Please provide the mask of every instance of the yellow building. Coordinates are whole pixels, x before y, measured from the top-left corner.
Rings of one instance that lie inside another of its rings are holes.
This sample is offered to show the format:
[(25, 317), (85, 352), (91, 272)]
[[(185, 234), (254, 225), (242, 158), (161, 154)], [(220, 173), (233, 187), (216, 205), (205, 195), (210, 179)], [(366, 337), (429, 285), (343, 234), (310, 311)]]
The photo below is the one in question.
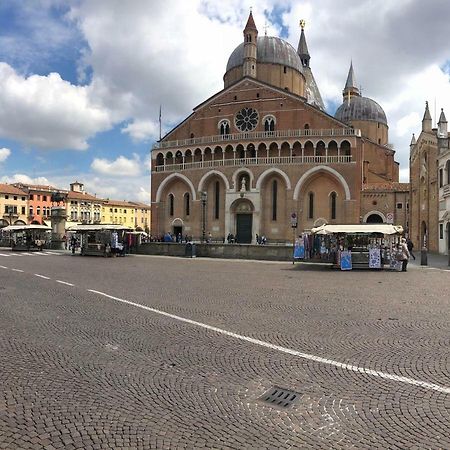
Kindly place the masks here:
[(102, 204), (102, 208), (101, 223), (110, 224), (118, 224), (130, 227), (131, 228), (135, 228), (135, 205), (129, 202), (117, 200), (106, 199)]
[(0, 227), (11, 225), (22, 225), (27, 224), (27, 193), (12, 185), (0, 183)]
[(140, 230), (138, 231), (144, 231), (150, 234), (151, 214), (151, 206), (147, 204), (139, 202), (130, 202), (130, 204), (133, 204), (135, 208), (135, 228)]

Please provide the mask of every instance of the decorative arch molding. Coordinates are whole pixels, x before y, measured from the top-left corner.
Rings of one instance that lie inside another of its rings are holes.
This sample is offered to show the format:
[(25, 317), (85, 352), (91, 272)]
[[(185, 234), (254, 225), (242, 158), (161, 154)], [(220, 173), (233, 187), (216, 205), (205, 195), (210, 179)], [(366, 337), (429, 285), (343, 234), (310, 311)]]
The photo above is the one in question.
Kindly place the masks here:
[(292, 189), (290, 180), (286, 173), (281, 170), (277, 168), (270, 168), (266, 170), (258, 177), (258, 179), (256, 183), (256, 189), (260, 191), (263, 182), (266, 177), (273, 173), (279, 174), (285, 181), (287, 190), (291, 190)]
[(174, 226), (178, 225), (179, 223), (182, 226), (184, 226), (184, 223), (182, 219), (180, 218), (176, 218), (172, 221), (171, 225)]
[(159, 186), (156, 195), (155, 202), (158, 203), (161, 201), (161, 198), (163, 191), (167, 184), (175, 178), (179, 178), (188, 184), (189, 187), (191, 191), (192, 196), (192, 200), (196, 200), (196, 194), (194, 186), (191, 181), (185, 175), (178, 173), (173, 173), (163, 180)]
[(224, 181), (226, 189), (229, 190), (230, 188), (229, 182), (227, 178), (222, 172), (215, 170), (211, 170), (203, 175), (199, 182), (198, 187), (198, 192), (202, 192), (204, 188), (204, 185), (207, 179), (208, 178), (213, 175), (217, 175)]
[(385, 215), (379, 211), (375, 210), (373, 210), (369, 212), (365, 214), (365, 215), (363, 218), (363, 223), (366, 223), (369, 216), (373, 215), (377, 215), (381, 217), (383, 221), (383, 223), (386, 223), (387, 221)]
[(238, 169), (233, 173), (232, 178), (234, 189), (238, 188), (237, 187), (237, 178), (239, 174), (244, 173), (248, 174), (250, 178), (250, 184), (249, 189), (250, 191), (254, 183), (254, 176), (251, 170), (247, 168), (243, 167), (242, 167)]
[(298, 200), (298, 196), (301, 189), (304, 184), (309, 177), (317, 172), (323, 171), (332, 175), (339, 180), (341, 184), (344, 189), (345, 193), (345, 200), (351, 200), (351, 196), (349, 187), (345, 179), (341, 174), (331, 167), (321, 165), (312, 168), (305, 172), (302, 176), (297, 183), (295, 187), (293, 196), (293, 200)]

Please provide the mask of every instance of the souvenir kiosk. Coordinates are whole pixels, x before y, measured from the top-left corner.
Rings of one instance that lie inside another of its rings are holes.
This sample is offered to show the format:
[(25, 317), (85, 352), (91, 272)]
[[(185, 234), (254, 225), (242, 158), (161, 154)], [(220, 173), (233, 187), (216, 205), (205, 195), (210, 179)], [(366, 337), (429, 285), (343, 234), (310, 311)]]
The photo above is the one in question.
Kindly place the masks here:
[(80, 224), (69, 227), (68, 230), (71, 233), (75, 233), (80, 236), (80, 248), (81, 255), (91, 255), (108, 257), (109, 256), (125, 256), (127, 248), (126, 241), (126, 233), (132, 231), (129, 227), (111, 224), (109, 225), (86, 225)]
[(2, 233), (7, 233), (10, 237), (11, 247), (13, 251), (41, 251), (48, 243), (50, 239), (51, 227), (43, 225), (10, 225), (2, 229)]
[(311, 230), (314, 235), (327, 237), (329, 238), (323, 241), (327, 243), (327, 251), (332, 256), (333, 262), (333, 266), (342, 270), (349, 270), (356, 268), (383, 269), (385, 265), (389, 265), (390, 268), (395, 269), (397, 261), (396, 258), (398, 245), (403, 231), (402, 227), (389, 224), (361, 224), (357, 225), (323, 225)]

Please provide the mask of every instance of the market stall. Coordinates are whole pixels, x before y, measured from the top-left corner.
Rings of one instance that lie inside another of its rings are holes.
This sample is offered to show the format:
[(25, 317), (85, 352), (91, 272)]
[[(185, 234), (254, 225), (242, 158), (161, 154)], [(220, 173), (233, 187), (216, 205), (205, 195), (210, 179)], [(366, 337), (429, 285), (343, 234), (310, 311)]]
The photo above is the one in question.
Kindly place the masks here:
[(43, 225), (12, 225), (2, 228), (2, 234), (8, 237), (11, 243), (11, 247), (13, 251), (41, 251), (49, 243), (50, 239), (51, 227)]
[(74, 233), (79, 237), (80, 243), (81, 255), (112, 256), (124, 256), (127, 252), (127, 237), (126, 233), (132, 230), (128, 227), (112, 224), (110, 225), (75, 225), (68, 228), (69, 233)]
[(353, 268), (360, 268), (381, 269), (388, 265), (392, 268), (395, 268), (397, 264), (396, 258), (398, 246), (403, 229), (402, 227), (389, 224), (361, 224), (359, 225), (323, 225), (311, 230), (313, 236), (319, 240), (320, 244), (321, 252), (327, 256), (327, 261), (332, 262), (334, 266), (344, 270), (350, 270)]

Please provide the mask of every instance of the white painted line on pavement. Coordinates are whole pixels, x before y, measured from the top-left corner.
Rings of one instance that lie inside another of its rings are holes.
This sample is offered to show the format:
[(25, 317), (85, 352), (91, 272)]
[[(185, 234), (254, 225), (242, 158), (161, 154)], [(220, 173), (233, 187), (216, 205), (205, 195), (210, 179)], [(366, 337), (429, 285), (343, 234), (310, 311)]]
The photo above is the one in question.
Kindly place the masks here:
[(24, 271), (20, 269), (18, 269), (12, 268), (11, 270), (16, 272), (20, 272), (23, 273)]
[(12, 255), (0, 253), (0, 256), (8, 257)]
[(48, 251), (44, 251), (46, 252), (42, 252), (45, 254), (52, 255), (58, 255), (59, 257), (60, 253), (59, 253)]
[(450, 394), (450, 387), (443, 386), (403, 376), (395, 375), (375, 370), (340, 362), (310, 354), (305, 353), (242, 335), (179, 316), (149, 307), (144, 305), (119, 298), (110, 295), (99, 291), (88, 289), (88, 291), (114, 300), (123, 303), (183, 322), (228, 336), (274, 350), (300, 357), (301, 358), (337, 367), (347, 370), (389, 380), (412, 385), (448, 394)]
[(7, 269), (8, 269), (8, 267), (1, 265), (0, 264), (0, 268)]
[(46, 276), (34, 273), (36, 274), (33, 274), (37, 277), (44, 279), (45, 279), (49, 280), (50, 278)]
[(56, 282), (62, 284), (70, 286), (74, 286), (74, 284), (60, 280), (56, 280)]

